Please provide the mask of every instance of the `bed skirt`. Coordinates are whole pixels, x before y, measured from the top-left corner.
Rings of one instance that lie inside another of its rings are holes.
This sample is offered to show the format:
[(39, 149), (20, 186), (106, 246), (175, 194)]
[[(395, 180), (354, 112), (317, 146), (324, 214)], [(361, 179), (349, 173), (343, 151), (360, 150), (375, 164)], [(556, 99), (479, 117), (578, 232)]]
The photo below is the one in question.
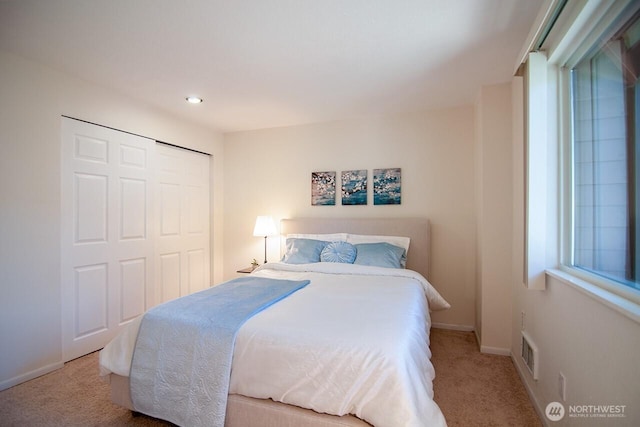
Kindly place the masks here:
[[(337, 416), (318, 413), (314, 411), (273, 401), (269, 399), (259, 399), (233, 394), (228, 397), (225, 427), (297, 427), (301, 426), (310, 427), (366, 427), (371, 425), (353, 415)], [(110, 385), (112, 402), (122, 407), (133, 410), (133, 406), (130, 395), (129, 378), (111, 373), (108, 377)]]

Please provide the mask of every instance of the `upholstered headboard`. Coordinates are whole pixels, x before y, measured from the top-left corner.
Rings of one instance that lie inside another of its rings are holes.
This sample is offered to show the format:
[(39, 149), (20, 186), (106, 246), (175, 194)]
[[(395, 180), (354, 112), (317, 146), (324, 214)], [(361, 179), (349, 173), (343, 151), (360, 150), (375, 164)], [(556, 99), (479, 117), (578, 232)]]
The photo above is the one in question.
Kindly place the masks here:
[(342, 233), (410, 237), (410, 244), (407, 259), (407, 268), (418, 272), (428, 279), (429, 275), (430, 243), (430, 227), (428, 219), (422, 218), (386, 218), (382, 219), (366, 218), (301, 218), (297, 219), (282, 219), (280, 232), (283, 238), (288, 234), (307, 233), (311, 234)]

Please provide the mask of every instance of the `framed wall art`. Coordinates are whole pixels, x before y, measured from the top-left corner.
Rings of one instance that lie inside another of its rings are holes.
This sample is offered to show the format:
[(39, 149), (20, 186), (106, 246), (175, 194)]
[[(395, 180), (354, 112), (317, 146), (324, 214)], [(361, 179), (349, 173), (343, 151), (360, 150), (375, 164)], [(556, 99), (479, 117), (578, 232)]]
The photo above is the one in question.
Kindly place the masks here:
[(352, 170), (350, 171), (343, 171), (341, 174), (341, 183), (342, 205), (367, 205), (367, 179), (368, 175), (367, 170)]
[(336, 204), (336, 171), (331, 171), (329, 172), (312, 172), (311, 177), (311, 202), (312, 206), (332, 206)]
[(373, 169), (373, 177), (374, 205), (396, 205), (401, 204), (401, 168), (388, 168), (384, 169)]

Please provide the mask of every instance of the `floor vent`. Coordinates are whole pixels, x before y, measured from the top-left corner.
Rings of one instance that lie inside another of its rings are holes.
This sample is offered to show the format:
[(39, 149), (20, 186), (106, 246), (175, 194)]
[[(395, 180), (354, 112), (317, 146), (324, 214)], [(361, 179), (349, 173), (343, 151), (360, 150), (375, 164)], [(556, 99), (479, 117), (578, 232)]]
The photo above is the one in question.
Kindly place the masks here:
[(522, 331), (521, 348), (521, 355), (523, 360), (534, 380), (538, 380), (538, 363), (539, 359), (538, 354), (538, 349), (531, 339), (527, 332)]

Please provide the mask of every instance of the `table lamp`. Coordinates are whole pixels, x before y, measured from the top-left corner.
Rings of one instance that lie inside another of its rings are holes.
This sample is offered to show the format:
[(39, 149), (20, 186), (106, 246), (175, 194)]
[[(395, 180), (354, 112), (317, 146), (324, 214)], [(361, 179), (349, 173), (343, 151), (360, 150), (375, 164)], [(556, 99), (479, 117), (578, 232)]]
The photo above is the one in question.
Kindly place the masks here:
[(272, 236), (277, 234), (277, 230), (273, 218), (270, 216), (258, 216), (255, 225), (253, 233), (254, 236), (264, 236), (265, 241), (264, 245), (265, 249), (265, 256), (264, 263), (267, 264), (267, 237)]

